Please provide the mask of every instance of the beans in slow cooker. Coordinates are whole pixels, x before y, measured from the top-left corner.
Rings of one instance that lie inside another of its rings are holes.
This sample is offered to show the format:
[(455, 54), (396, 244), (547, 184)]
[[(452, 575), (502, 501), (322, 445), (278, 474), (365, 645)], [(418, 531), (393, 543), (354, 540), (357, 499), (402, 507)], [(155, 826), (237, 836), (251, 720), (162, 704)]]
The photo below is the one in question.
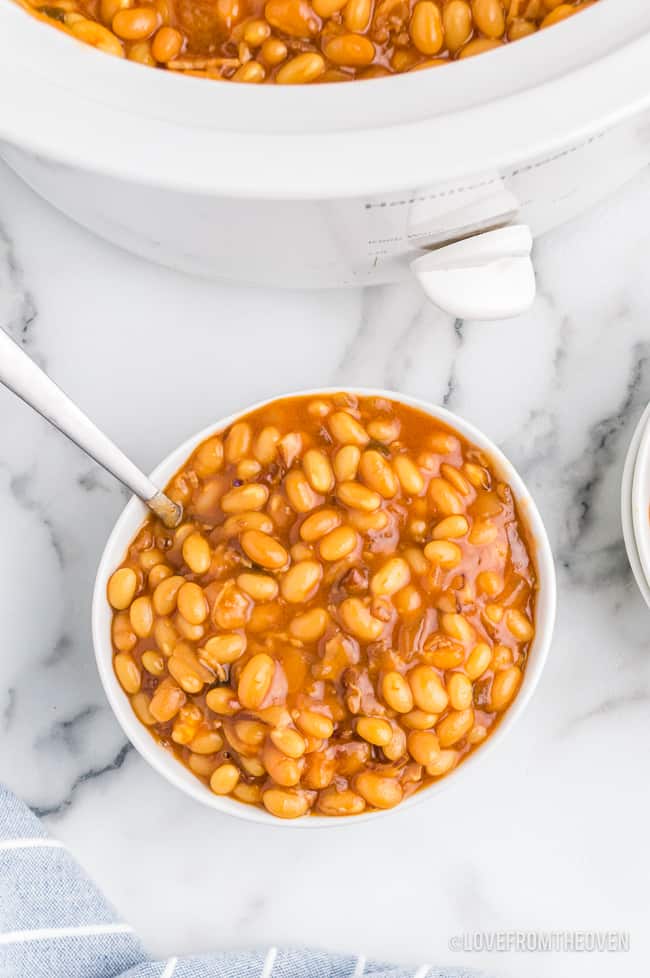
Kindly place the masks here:
[(534, 633), (536, 582), (532, 543), (511, 491), (482, 451), (421, 411), (389, 400), (340, 395), (279, 400), (257, 410), (200, 444), (166, 489), (184, 508), (184, 522), (173, 532), (150, 516), (108, 582), (115, 673), (141, 723), (215, 793), (261, 806), (282, 819), (313, 813), (335, 816), (388, 808), (452, 770), (489, 735), (518, 692)]
[(24, 6), (71, 35), (109, 54), (188, 75), (247, 83), (305, 84), (373, 78), (438, 66), (488, 51), (557, 23), (593, 4), (596, 0), (310, 0), (150, 0), (19, 0)]

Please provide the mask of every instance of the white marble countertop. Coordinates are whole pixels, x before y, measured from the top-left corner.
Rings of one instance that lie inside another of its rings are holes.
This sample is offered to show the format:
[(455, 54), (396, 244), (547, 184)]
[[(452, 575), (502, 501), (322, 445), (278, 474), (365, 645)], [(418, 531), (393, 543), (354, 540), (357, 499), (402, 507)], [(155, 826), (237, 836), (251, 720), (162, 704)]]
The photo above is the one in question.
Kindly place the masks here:
[[(2, 167), (0, 174), (0, 322), (144, 468), (150, 468), (182, 438), (230, 411), (269, 394), (310, 386), (354, 383), (392, 388), (440, 402), (477, 423), (505, 449), (528, 481), (547, 523), (558, 564), (560, 605), (556, 636), (542, 683), (514, 733), (469, 780), (427, 804), (373, 823), (317, 832), (287, 832), (219, 816), (181, 796), (130, 750), (106, 703), (96, 673), (88, 626), (94, 567), (125, 495), (87, 459), (4, 390), (0, 390), (0, 732), (0, 774), (71, 848), (157, 955), (212, 948), (281, 943), (323, 945), (407, 963), (449, 963), (519, 978), (646, 975), (650, 967), (650, 777), (650, 615), (635, 587), (621, 540), (618, 495), (622, 461), (636, 420), (650, 397), (650, 275), (650, 174), (646, 174), (598, 209), (535, 245), (540, 294), (530, 315), (502, 325), (455, 324), (426, 304), (414, 285), (322, 294), (226, 288), (176, 275), (119, 252), (67, 222)], [(630, 935), (629, 953), (471, 953), (449, 949), (455, 934), (512, 931), (621, 930)]]

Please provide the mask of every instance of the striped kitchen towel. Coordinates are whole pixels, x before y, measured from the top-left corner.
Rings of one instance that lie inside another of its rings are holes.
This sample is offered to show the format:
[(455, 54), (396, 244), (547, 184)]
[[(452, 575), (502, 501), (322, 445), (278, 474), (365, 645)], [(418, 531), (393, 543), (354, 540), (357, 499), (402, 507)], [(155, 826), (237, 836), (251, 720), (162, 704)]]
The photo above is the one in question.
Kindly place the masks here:
[(9, 791), (0, 785), (0, 978), (363, 978), (470, 978), (477, 973), (452, 968), (441, 969), (424, 964), (418, 968), (402, 969), (357, 957), (311, 950), (270, 948), (258, 951), (231, 951), (154, 961), (147, 954), (131, 927), (119, 919), (118, 915), (61, 844), (48, 836), (39, 820)]

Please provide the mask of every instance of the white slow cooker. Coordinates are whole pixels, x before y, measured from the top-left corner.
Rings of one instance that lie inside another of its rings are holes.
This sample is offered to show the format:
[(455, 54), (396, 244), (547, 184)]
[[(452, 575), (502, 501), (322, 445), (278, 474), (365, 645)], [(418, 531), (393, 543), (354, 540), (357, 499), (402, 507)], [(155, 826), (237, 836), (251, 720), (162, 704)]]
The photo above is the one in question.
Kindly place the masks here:
[(165, 265), (222, 280), (294, 287), (362, 285), (394, 281), (414, 272), (434, 301), (455, 315), (493, 317), (514, 313), (533, 300), (534, 284), (529, 257), (531, 237), (561, 223), (613, 190), (650, 160), (650, 4), (645, 0), (604, 0), (558, 25), (502, 49), (436, 69), (363, 82), (304, 86), (247, 86), (179, 76), (107, 56), (30, 17), (10, 0), (0, 0), (0, 154), (38, 193), (74, 219), (118, 245)]

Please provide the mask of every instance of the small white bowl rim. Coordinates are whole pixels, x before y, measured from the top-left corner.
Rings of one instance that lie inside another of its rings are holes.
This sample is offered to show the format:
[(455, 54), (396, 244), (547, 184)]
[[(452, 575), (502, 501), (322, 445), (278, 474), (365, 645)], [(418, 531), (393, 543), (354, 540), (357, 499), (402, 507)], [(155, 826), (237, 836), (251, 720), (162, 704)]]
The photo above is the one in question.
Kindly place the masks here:
[(629, 562), (637, 585), (646, 604), (650, 607), (650, 584), (645, 574), (637, 544), (634, 519), (633, 488), (634, 479), (642, 436), (650, 422), (650, 403), (646, 407), (638, 421), (631, 439), (624, 464), (621, 482), (621, 520), (624, 542)]
[(243, 820), (286, 828), (331, 828), (343, 825), (355, 825), (424, 803), (470, 774), (479, 758), (483, 758), (501, 742), (524, 711), (539, 681), (550, 647), (556, 616), (556, 580), (554, 560), (545, 527), (532, 497), (515, 468), (501, 451), (480, 429), (448, 410), (416, 397), (385, 389), (340, 385), (274, 395), (237, 411), (192, 435), (164, 458), (151, 474), (152, 480), (163, 487), (187, 459), (195, 447), (211, 435), (223, 430), (244, 416), (275, 401), (298, 397), (320, 397), (345, 392), (362, 397), (382, 397), (419, 409), (447, 425), (488, 454), (492, 464), (511, 488), (534, 545), (533, 551), (539, 584), (536, 603), (536, 630), (519, 694), (484, 744), (448, 775), (417, 792), (392, 809), (362, 813), (353, 817), (308, 815), (294, 820), (279, 819), (262, 809), (225, 797), (215, 795), (169, 752), (159, 744), (137, 718), (114, 673), (110, 635), (111, 610), (106, 599), (106, 587), (110, 575), (122, 560), (130, 542), (148, 514), (147, 508), (135, 497), (131, 498), (118, 518), (108, 539), (98, 566), (92, 600), (92, 636), (98, 672), (111, 708), (125, 735), (141, 756), (170, 783), (197, 801), (217, 811)]

